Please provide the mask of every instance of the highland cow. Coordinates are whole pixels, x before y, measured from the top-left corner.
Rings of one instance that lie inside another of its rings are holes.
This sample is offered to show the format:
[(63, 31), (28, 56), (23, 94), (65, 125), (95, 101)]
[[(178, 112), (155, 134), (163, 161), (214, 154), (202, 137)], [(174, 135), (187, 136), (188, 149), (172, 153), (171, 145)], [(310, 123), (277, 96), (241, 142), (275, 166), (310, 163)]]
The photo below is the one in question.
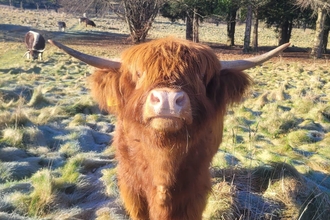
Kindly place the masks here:
[(156, 40), (134, 46), (124, 52), (120, 61), (114, 61), (83, 54), (54, 41), (50, 42), (75, 57), (89, 64), (98, 68), (89, 79), (92, 94), (101, 108), (117, 116), (115, 136), (113, 144), (116, 149), (116, 158), (118, 162), (118, 182), (121, 196), (127, 211), (132, 219), (151, 220), (200, 220), (207, 202), (207, 198), (211, 190), (210, 164), (222, 140), (224, 117), (229, 106), (239, 103), (251, 84), (252, 80), (243, 70), (257, 65), (271, 58), (286, 48), (290, 44), (286, 44), (263, 55), (239, 61), (219, 61), (216, 55), (208, 46), (170, 37)]

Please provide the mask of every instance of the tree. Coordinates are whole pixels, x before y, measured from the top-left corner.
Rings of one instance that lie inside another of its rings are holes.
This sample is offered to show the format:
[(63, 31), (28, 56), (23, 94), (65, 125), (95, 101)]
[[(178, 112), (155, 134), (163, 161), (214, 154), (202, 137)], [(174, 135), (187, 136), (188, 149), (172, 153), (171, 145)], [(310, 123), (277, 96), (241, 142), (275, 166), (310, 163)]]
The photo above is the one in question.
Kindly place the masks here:
[(322, 49), (323, 53), (327, 53), (327, 48), (329, 35), (330, 27), (330, 18), (329, 13), (326, 18), (325, 26), (323, 36), (323, 42)]
[(227, 23), (227, 45), (230, 46), (234, 46), (235, 44), (235, 35), (236, 19), (237, 11), (240, 7), (241, 3), (241, 0), (218, 0), (218, 4), (215, 13), (221, 17), (224, 17), (224, 19)]
[(195, 42), (199, 42), (199, 23), (202, 22), (205, 17), (211, 14), (216, 5), (216, 0), (168, 0), (163, 6), (160, 11), (163, 16), (169, 18), (173, 22), (180, 19), (184, 20), (186, 23), (186, 39), (191, 40)]
[(163, 17), (169, 18), (171, 22), (175, 22), (175, 21), (180, 19), (186, 22), (186, 39), (191, 40), (193, 40), (193, 29), (192, 14), (188, 4), (187, 6), (184, 1), (167, 1), (160, 10), (160, 14), (161, 13)]
[(125, 18), (127, 23), (129, 27), (130, 33), (131, 38), (134, 43), (138, 43), (144, 41), (145, 41), (147, 34), (151, 27), (154, 20), (158, 13), (162, 0), (123, 0), (125, 11)]
[(310, 7), (317, 15), (315, 34), (314, 42), (312, 48), (311, 52), (311, 56), (316, 58), (320, 58), (322, 57), (322, 53), (324, 49), (323, 39), (324, 35), (326, 18), (327, 14), (330, 10), (330, 3), (329, 1), (321, 0), (295, 0), (297, 5), (302, 8), (306, 8)]
[(259, 21), (260, 17), (259, 14), (260, 8), (261, 8), (268, 3), (269, 3), (270, 0), (250, 0), (251, 2), (252, 10), (254, 18), (254, 22), (252, 35), (252, 39), (253, 51), (258, 51), (258, 37)]
[(252, 5), (251, 1), (249, 1), (247, 6), (246, 23), (245, 33), (244, 38), (243, 53), (248, 53), (250, 50), (250, 39), (251, 35), (252, 17), (253, 13), (252, 12)]
[(283, 0), (271, 0), (260, 9), (259, 12), (260, 17), (264, 20), (268, 26), (275, 26), (279, 34), (278, 37), (278, 45), (280, 45), (289, 42), (290, 38), (291, 38), (291, 34), (293, 27), (294, 20), (298, 18), (300, 11), (296, 9), (296, 8), (291, 1)]

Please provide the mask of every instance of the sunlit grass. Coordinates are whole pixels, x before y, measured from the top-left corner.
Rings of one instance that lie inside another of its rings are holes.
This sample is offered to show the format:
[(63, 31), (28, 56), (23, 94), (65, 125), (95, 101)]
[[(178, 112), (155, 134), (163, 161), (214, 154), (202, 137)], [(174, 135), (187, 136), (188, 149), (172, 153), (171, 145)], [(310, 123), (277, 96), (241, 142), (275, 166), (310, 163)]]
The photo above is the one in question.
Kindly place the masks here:
[[(116, 117), (102, 114), (89, 94), (86, 78), (94, 70), (85, 64), (65, 54), (47, 43), (43, 61), (26, 60), (22, 57), (26, 50), (23, 40), (23, 31), (19, 28), (32, 27), (44, 33), (47, 39), (51, 38), (61, 41), (81, 51), (103, 57), (119, 57), (121, 51), (131, 45), (124, 40), (120, 45), (109, 45), (105, 42), (93, 42), (86, 45), (78, 42), (76, 38), (83, 34), (97, 32), (127, 34), (128, 29), (124, 22), (114, 24), (109, 22), (109, 18), (96, 18), (100, 28), (88, 30), (78, 25), (75, 16), (59, 13), (49, 13), (24, 10), (8, 16), (6, 10), (0, 15), (3, 24), (17, 24), (17, 29), (5, 33), (0, 30), (0, 51), (5, 55), (0, 58), (0, 148), (10, 147), (23, 149), (31, 156), (40, 158), (39, 164), (45, 164), (38, 172), (26, 177), (26, 181), (31, 182), (34, 187), (30, 190), (10, 192), (3, 197), (6, 203), (14, 207), (13, 211), (23, 216), (32, 216), (38, 218), (52, 219), (60, 213), (68, 219), (78, 218), (91, 209), (91, 204), (84, 204), (86, 208), (74, 208), (82, 205), (80, 201), (89, 196), (88, 189), (85, 196), (73, 194), (77, 188), (84, 189), (92, 186), (113, 200), (118, 198), (118, 191), (115, 161), (103, 170), (104, 158), (114, 158), (115, 147), (108, 147), (99, 156), (83, 154), (79, 140), (81, 127), (85, 126), (99, 132), (110, 133), (116, 129), (108, 124), (116, 122)], [(327, 176), (330, 172), (330, 106), (329, 60), (300, 60), (282, 57), (275, 57), (266, 63), (246, 71), (255, 80), (252, 88), (240, 105), (230, 108), (225, 119), (223, 141), (218, 152), (212, 162), (213, 185), (208, 204), (203, 216), (204, 220), (215, 219), (253, 219), (250, 214), (257, 210), (262, 214), (267, 213), (266, 207), (259, 208), (260, 200), (277, 205), (265, 218), (285, 216), (291, 219), (325, 219), (324, 213), (329, 213), (329, 198), (316, 189), (313, 181), (318, 181), (328, 192), (330, 188)], [(218, 25), (205, 23), (200, 26), (200, 42), (221, 44), (226, 42), (225, 24)], [(170, 25), (166, 19), (158, 18), (148, 36), (149, 39), (161, 37), (169, 33), (184, 38), (184, 25), (181, 21)], [(292, 40), (297, 47), (309, 47), (310, 39), (300, 36), (312, 36), (313, 30), (293, 29)], [(278, 43), (274, 31), (261, 24), (260, 45), (274, 46)], [(0, 161), (0, 186), (17, 184), (5, 162)], [(120, 219), (123, 215), (113, 212), (112, 204), (95, 210), (97, 219)], [(270, 164), (275, 162), (291, 164), (300, 174), (288, 177), (285, 172), (289, 166), (283, 170), (275, 169)], [(66, 19), (69, 29), (65, 34), (57, 34), (56, 20)], [(219, 58), (234, 59), (252, 55), (232, 54), (222, 54), (218, 51)], [(222, 170), (230, 171), (234, 176), (230, 177), (224, 174), (220, 177), (215, 175)], [(238, 25), (237, 36), (242, 36), (244, 31), (243, 25)], [(243, 43), (241, 37), (234, 42), (239, 46)], [(307, 183), (302, 181), (302, 175), (312, 181)], [(28, 89), (22, 93), (15, 89), (23, 87)], [(95, 178), (93, 184), (85, 180), (89, 178)], [(35, 22), (33, 18), (37, 17), (44, 22)], [(25, 154), (19, 160), (26, 161)], [(16, 161), (9, 161), (13, 167)], [(247, 197), (242, 199), (244, 192)], [(68, 203), (71, 207), (65, 207)]]

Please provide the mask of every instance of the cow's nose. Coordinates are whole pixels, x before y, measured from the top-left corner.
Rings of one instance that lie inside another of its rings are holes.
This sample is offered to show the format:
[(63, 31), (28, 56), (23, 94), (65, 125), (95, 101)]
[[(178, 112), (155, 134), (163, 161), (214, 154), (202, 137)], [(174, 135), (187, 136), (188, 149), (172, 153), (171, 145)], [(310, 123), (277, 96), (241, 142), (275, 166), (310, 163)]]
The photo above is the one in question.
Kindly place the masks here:
[(186, 93), (182, 91), (175, 91), (157, 90), (153, 90), (150, 95), (149, 97), (150, 105), (154, 108), (155, 112), (162, 114), (162, 113), (167, 114), (171, 114), (175, 115), (180, 113), (183, 109), (189, 105), (189, 99)]

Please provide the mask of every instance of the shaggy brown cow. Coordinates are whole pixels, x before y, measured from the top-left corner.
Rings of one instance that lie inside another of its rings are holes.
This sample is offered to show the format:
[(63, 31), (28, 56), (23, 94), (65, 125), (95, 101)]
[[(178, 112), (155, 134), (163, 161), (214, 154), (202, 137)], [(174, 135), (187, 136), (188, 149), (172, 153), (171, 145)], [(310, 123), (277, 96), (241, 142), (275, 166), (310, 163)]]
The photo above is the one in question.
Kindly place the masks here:
[(89, 64), (99, 68), (90, 78), (92, 94), (102, 108), (117, 116), (116, 132), (114, 142), (118, 164), (118, 182), (122, 199), (128, 212), (132, 219), (173, 220), (200, 220), (207, 201), (207, 197), (211, 190), (211, 179), (209, 169), (211, 161), (217, 151), (222, 139), (224, 115), (228, 106), (239, 102), (251, 84), (251, 78), (241, 70), (254, 66), (268, 59), (286, 48), (287, 44), (259, 57), (247, 60), (219, 62), (218, 58), (210, 48), (204, 45), (173, 38), (165, 38), (134, 46), (123, 53), (121, 62), (117, 62), (90, 56), (68, 48), (56, 42), (50, 41), (70, 54)]

